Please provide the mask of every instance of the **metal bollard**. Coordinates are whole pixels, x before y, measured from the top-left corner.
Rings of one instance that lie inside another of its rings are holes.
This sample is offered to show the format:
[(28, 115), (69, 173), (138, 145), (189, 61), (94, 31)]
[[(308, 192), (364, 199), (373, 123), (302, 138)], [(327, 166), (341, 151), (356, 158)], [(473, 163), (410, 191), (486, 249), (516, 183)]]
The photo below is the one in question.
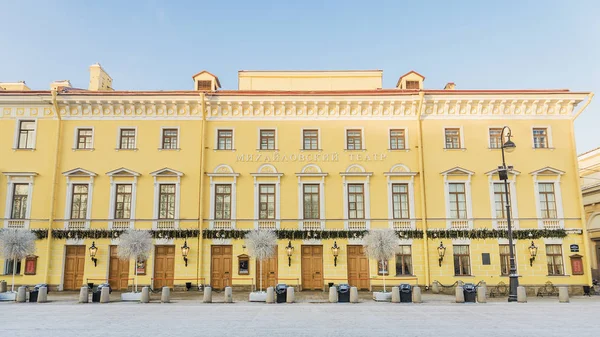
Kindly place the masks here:
[(39, 291), (37, 301), (37, 303), (43, 303), (47, 302), (47, 294), (48, 288), (46, 287), (41, 287), (37, 290)]
[(294, 303), (295, 298), (294, 293), (294, 288), (292, 287), (288, 287), (286, 291), (286, 302), (289, 303)]
[(79, 301), (77, 302), (82, 303), (88, 303), (89, 301), (89, 289), (87, 286), (83, 286), (80, 290)]
[(203, 299), (203, 303), (212, 303), (212, 288), (210, 287), (205, 287), (204, 290)]
[(162, 288), (161, 299), (161, 303), (169, 303), (170, 301), (170, 288), (165, 286), (163, 287)]
[(456, 303), (464, 303), (465, 301), (464, 296), (463, 287), (456, 287), (455, 291)]
[(232, 291), (232, 287), (226, 287), (225, 290), (224, 295), (225, 297), (224, 302), (227, 303), (233, 303)]
[(338, 301), (338, 296), (337, 287), (333, 286), (329, 288), (329, 302), (332, 303), (337, 303)]
[(400, 303), (400, 293), (399, 288), (398, 286), (394, 286), (393, 288), (392, 286), (392, 295), (391, 302), (394, 303)]

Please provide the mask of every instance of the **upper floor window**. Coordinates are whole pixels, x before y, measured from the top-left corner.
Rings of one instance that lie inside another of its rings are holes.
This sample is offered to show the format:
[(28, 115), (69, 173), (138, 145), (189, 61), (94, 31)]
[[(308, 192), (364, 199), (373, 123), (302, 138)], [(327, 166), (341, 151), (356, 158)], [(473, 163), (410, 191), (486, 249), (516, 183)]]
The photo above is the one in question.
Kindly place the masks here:
[(18, 133), (17, 146), (18, 149), (34, 149), (35, 131), (35, 125), (36, 127), (35, 121), (27, 120), (18, 121), (19, 125)]
[(318, 130), (303, 130), (303, 149), (306, 150), (317, 150), (318, 148), (319, 133)]
[(174, 184), (160, 184), (159, 189), (159, 208), (158, 219), (175, 219), (176, 185)]
[(445, 147), (448, 149), (460, 149), (461, 147), (461, 138), (460, 131), (462, 131), (458, 128), (446, 128), (445, 131)]
[(533, 134), (534, 148), (548, 148), (548, 129), (546, 128), (534, 128), (533, 130)]
[(119, 145), (119, 149), (135, 149), (136, 143), (136, 131), (135, 129), (131, 129), (127, 128), (129, 129), (120, 129), (120, 131), (119, 138), (120, 136)]
[(178, 147), (178, 129), (170, 128), (166, 128), (162, 130), (162, 149), (177, 149)]
[(231, 184), (216, 184), (215, 187), (215, 201), (214, 218), (217, 220), (231, 220)]
[(259, 219), (264, 220), (271, 220), (276, 218), (275, 209), (276, 205), (275, 186), (274, 184), (259, 184)]
[[(501, 219), (506, 219), (506, 196), (504, 183), (493, 183), (494, 191), (494, 196), (495, 208), (496, 218)], [(509, 199), (510, 197), (510, 190), (508, 194)]]
[(540, 208), (541, 212), (541, 217), (544, 219), (553, 219), (557, 218), (556, 203), (555, 192), (553, 183), (538, 183), (539, 195)]
[(14, 184), (13, 187), (12, 208), (11, 217), (13, 219), (25, 219), (27, 216), (27, 206), (28, 202), (27, 202), (29, 190), (29, 184)]
[(409, 205), (408, 184), (392, 184), (392, 194), (393, 216), (394, 219), (407, 219), (410, 217), (409, 210)]
[(90, 128), (79, 128), (81, 129), (77, 129), (77, 138), (76, 149), (92, 149), (93, 145), (93, 130)]
[(273, 128), (268, 130), (260, 130), (260, 149), (263, 150), (275, 150), (275, 140), (276, 132)]
[(319, 188), (319, 184), (303, 184), (303, 209), (304, 219), (320, 219), (320, 204), (319, 199), (320, 193)]
[(348, 219), (365, 219), (364, 210), (364, 184), (348, 184)]
[(411, 245), (399, 245), (396, 256), (396, 275), (412, 275), (412, 266)]
[(548, 275), (564, 275), (564, 270), (562, 254), (562, 246), (559, 244), (547, 244), (546, 247), (547, 264), (548, 270)]
[(204, 91), (202, 90), (208, 91), (212, 90), (212, 81), (208, 80), (197, 80), (198, 90)]
[(469, 245), (454, 245), (453, 247), (454, 263), (454, 267), (455, 275), (470, 275), (470, 262)]
[(218, 130), (217, 133), (217, 149), (220, 150), (232, 150), (233, 148), (233, 130)]
[(406, 89), (419, 89), (419, 81), (406, 81)]
[(490, 128), (489, 131), (489, 147), (493, 149), (499, 149), (503, 146), (502, 139), (502, 128)]
[(363, 149), (362, 144), (362, 130), (358, 129), (350, 129), (346, 131), (347, 150), (361, 150)]
[(399, 149), (404, 149), (406, 148), (405, 143), (405, 130), (403, 129), (394, 129), (390, 130), (390, 149), (394, 150)]
[(454, 219), (466, 219), (467, 217), (466, 201), (465, 184), (463, 183), (449, 183), (449, 201), (450, 217)]
[(87, 217), (88, 196), (89, 186), (88, 184), (73, 184), (72, 188), (71, 207), (71, 219), (86, 219)]
[(114, 219), (131, 219), (132, 194), (132, 184), (116, 184), (116, 193), (115, 204)]

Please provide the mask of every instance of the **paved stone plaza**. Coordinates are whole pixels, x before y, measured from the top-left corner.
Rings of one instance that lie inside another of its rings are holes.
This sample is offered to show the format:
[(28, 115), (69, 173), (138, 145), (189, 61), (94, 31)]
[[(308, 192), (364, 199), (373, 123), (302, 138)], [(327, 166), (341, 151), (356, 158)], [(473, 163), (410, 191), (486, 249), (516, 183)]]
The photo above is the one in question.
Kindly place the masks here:
[[(493, 299), (487, 304), (454, 304), (451, 296), (424, 294), (423, 304), (406, 304), (376, 303), (368, 299), (368, 293), (363, 293), (359, 304), (338, 303), (334, 304), (325, 303), (322, 293), (304, 293), (299, 304), (266, 304), (245, 302), (204, 304), (193, 294), (173, 295), (173, 303), (159, 304), (155, 293), (151, 304), (124, 303), (116, 301), (119, 296), (111, 296), (115, 301), (108, 304), (76, 304), (72, 294), (51, 294), (49, 303), (0, 303), (0, 336), (177, 336), (309, 336), (530, 336), (594, 336), (598, 328), (597, 317), (600, 310), (600, 297), (585, 298), (575, 297), (567, 304), (559, 304), (557, 298), (531, 298), (527, 304), (505, 303), (506, 299)], [(215, 300), (221, 300), (222, 294), (215, 294)]]

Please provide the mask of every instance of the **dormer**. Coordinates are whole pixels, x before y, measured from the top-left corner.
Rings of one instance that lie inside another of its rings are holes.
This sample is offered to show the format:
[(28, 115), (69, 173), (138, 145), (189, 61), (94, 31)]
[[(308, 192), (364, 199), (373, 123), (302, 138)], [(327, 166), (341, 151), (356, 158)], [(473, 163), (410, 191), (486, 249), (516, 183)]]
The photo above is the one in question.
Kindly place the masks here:
[(194, 83), (194, 89), (198, 91), (215, 91), (222, 87), (221, 86), (218, 77), (207, 71), (202, 71), (192, 76)]
[(57, 90), (62, 87), (65, 88), (63, 87), (71, 88), (72, 86), (69, 80), (57, 80), (59, 81), (55, 81), (50, 84), (50, 90)]
[(423, 84), (425, 77), (415, 71), (410, 71), (400, 77), (397, 83), (397, 88), (400, 89), (418, 90), (423, 89)]

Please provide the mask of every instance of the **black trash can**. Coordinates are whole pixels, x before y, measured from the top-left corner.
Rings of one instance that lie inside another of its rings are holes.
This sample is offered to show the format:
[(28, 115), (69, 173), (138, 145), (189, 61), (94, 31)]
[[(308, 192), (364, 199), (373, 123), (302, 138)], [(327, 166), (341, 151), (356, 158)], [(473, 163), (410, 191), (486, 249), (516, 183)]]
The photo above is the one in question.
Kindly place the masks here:
[(412, 301), (412, 288), (410, 284), (400, 284), (399, 288), (400, 296), (400, 302), (405, 303), (411, 303)]
[(35, 287), (34, 290), (30, 291), (29, 294), (29, 302), (32, 303), (36, 303), (37, 301), (38, 296), (39, 292), (39, 288)]
[(463, 287), (463, 291), (465, 302), (469, 302), (476, 303), (476, 287), (474, 284), (470, 283), (466, 283)]
[(350, 288), (349, 284), (341, 284), (337, 287), (338, 295), (338, 302), (350, 302)]
[(284, 303), (286, 302), (287, 292), (287, 285), (285, 284), (277, 284), (275, 288), (276, 298), (276, 302), (279, 303)]
[(92, 302), (100, 302), (101, 290), (106, 287), (109, 288), (109, 294), (112, 293), (112, 290), (109, 284), (107, 283), (103, 283), (99, 285), (98, 285), (95, 291), (92, 292)]

